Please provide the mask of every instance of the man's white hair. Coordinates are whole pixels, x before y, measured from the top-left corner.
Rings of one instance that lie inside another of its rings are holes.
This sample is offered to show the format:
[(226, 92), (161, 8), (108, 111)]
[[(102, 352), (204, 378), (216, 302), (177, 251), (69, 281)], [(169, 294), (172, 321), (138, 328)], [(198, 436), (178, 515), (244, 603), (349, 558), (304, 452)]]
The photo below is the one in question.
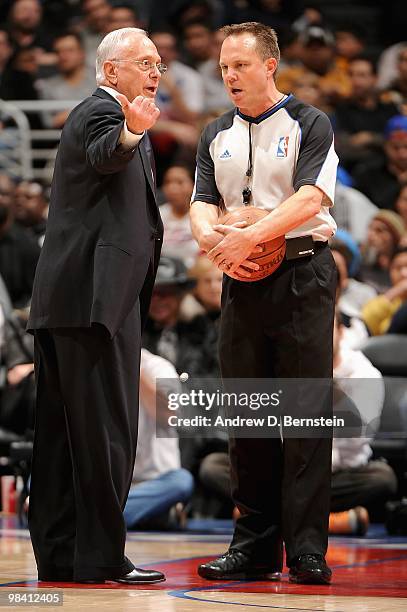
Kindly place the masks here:
[(103, 70), (104, 62), (110, 59), (115, 59), (118, 50), (121, 48), (128, 37), (134, 34), (141, 34), (148, 36), (146, 31), (139, 28), (131, 27), (127, 27), (112, 31), (105, 36), (98, 47), (96, 55), (96, 82), (99, 86), (105, 79), (104, 68)]

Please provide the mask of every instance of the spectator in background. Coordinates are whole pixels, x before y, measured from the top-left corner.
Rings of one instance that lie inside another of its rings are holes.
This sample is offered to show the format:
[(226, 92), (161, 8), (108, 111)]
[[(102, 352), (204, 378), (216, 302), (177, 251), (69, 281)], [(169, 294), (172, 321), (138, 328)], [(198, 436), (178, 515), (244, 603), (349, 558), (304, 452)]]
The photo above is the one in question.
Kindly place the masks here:
[(34, 370), (34, 345), (33, 338), (25, 332), (25, 325), (13, 314), (9, 314), (5, 319), (4, 336), (5, 341), (2, 353), (2, 364), (6, 371), (6, 383), (1, 391), (0, 404), (0, 425), (16, 434), (23, 435), (29, 432), (32, 439), (34, 424), (35, 391)]
[[(38, 93), (35, 86), (38, 71), (37, 52), (33, 45), (15, 49), (3, 73), (0, 85), (0, 98), (7, 100), (38, 100)], [(27, 117), (29, 121), (31, 129), (39, 129), (43, 128), (41, 119), (39, 114), (34, 112), (27, 112)]]
[(191, 291), (198, 305), (195, 317), (193, 320), (197, 325), (206, 327), (204, 342), (205, 351), (210, 360), (205, 363), (205, 372), (199, 372), (207, 376), (219, 378), (220, 374), (218, 355), (219, 327), (220, 321), (221, 299), (223, 273), (203, 254), (197, 256), (195, 263), (188, 271), (189, 276), (196, 281), (196, 287)]
[(397, 76), (389, 84), (384, 93), (384, 98), (392, 102), (398, 106), (400, 113), (407, 115), (407, 43), (404, 43), (399, 49), (397, 55)]
[(335, 40), (331, 32), (318, 26), (312, 26), (300, 34), (299, 39), (303, 46), (301, 55), (302, 65), (290, 67), (283, 70), (277, 75), (277, 86), (283, 92), (288, 93), (292, 91), (294, 82), (298, 82), (305, 74), (310, 73), (317, 75), (320, 88), (326, 98), (328, 104), (332, 107), (340, 100), (349, 96), (351, 89), (350, 80), (346, 70), (337, 65), (335, 55)]
[(203, 109), (203, 80), (197, 71), (178, 60), (177, 39), (171, 31), (162, 29), (151, 33), (151, 39), (155, 44), (163, 62), (168, 66), (168, 72), (162, 77), (156, 100), (161, 112), (161, 117), (168, 117), (178, 121), (194, 123), (199, 119)]
[(401, 217), (393, 211), (387, 210), (380, 210), (373, 218), (369, 225), (366, 239), (362, 245), (361, 250), (363, 261), (359, 274), (359, 278), (372, 286), (380, 293), (387, 290), (391, 286), (391, 281), (389, 273), (390, 263), (399, 245), (402, 238), (406, 231), (406, 227)]
[(11, 6), (8, 16), (8, 27), (10, 35), (14, 45), (18, 48), (30, 47), (36, 50), (36, 59), (40, 65), (53, 64), (55, 60), (52, 51), (52, 33), (44, 28), (42, 24), (43, 11), (41, 2), (38, 0), (16, 0)]
[[(361, 535), (365, 533), (369, 522), (369, 514), (364, 506), (371, 508), (377, 513), (378, 506), (382, 512), (385, 501), (395, 493), (397, 488), (396, 476), (391, 468), (385, 462), (372, 460), (371, 437), (381, 413), (384, 397), (384, 387), (381, 374), (360, 351), (349, 349), (342, 341), (343, 329), (336, 320), (334, 331), (334, 377), (342, 389), (342, 393), (336, 393), (334, 397), (334, 415), (341, 417), (341, 410), (348, 408), (349, 404), (343, 404), (343, 391), (350, 399), (350, 406), (357, 409), (362, 418), (363, 425), (369, 425), (369, 437), (334, 438), (332, 451), (331, 510), (329, 525), (329, 533), (357, 533)], [(200, 480), (208, 491), (225, 501), (231, 500), (230, 462), (226, 450), (208, 453), (201, 463), (199, 473)], [(240, 514), (234, 512), (235, 517)]]
[(368, 57), (357, 57), (349, 60), (349, 75), (351, 83), (351, 93), (347, 100), (339, 103), (336, 107), (333, 120), (334, 124), (337, 150), (341, 163), (351, 169), (354, 164), (360, 161), (372, 161), (381, 160), (384, 141), (383, 134), (388, 120), (399, 113), (395, 104), (381, 102), (376, 88), (377, 78), (373, 62)]
[(204, 97), (204, 106), (203, 111), (208, 114), (211, 113), (218, 115), (232, 108), (232, 104), (224, 86), (219, 63), (220, 52), (221, 46), (225, 37), (223, 33), (218, 30), (213, 35), (212, 53), (211, 58), (200, 64), (198, 71), (203, 79)]
[(219, 319), (221, 306), (221, 299), (223, 274), (216, 265), (215, 265), (204, 255), (198, 255), (193, 265), (189, 270), (189, 275), (196, 281), (196, 285), (192, 293), (203, 309), (203, 311), (211, 320), (216, 321)]
[(299, 39), (299, 32), (293, 28), (289, 27), (279, 32), (280, 61), (279, 66), (279, 71), (291, 67), (301, 65), (302, 45)]
[(346, 316), (349, 321), (353, 317), (361, 318), (361, 310), (366, 303), (377, 295), (377, 293), (374, 288), (350, 276), (350, 270), (354, 259), (351, 251), (345, 242), (339, 238), (334, 237), (330, 242), (330, 246), (338, 271), (338, 292), (339, 290), (337, 305), (341, 314)]
[(385, 155), (381, 160), (369, 163), (362, 163), (356, 166), (352, 172), (355, 182), (355, 187), (361, 191), (375, 204), (380, 208), (394, 209), (394, 205), (400, 189), (400, 185), (407, 181), (407, 116), (397, 115), (388, 120), (385, 127), (384, 134), (385, 141), (384, 150)]
[(378, 207), (373, 204), (364, 194), (352, 187), (344, 185), (337, 179), (335, 190), (335, 205), (332, 209), (331, 213), (340, 229), (345, 230), (352, 236), (356, 243), (360, 244), (366, 240), (367, 233), (370, 221), (379, 211)]
[(193, 315), (183, 308), (185, 298), (197, 283), (187, 275), (187, 269), (181, 259), (162, 256), (159, 264), (150, 307), (149, 314), (143, 336), (143, 346), (153, 353), (165, 358), (174, 365), (178, 373), (188, 372), (190, 376), (205, 375), (208, 371), (208, 364), (212, 364), (213, 356), (208, 354), (205, 346), (206, 326), (202, 320), (193, 320)]
[[(384, 504), (397, 491), (397, 480), (392, 468), (385, 462), (378, 460), (372, 460), (371, 440), (378, 425), (384, 401), (384, 385), (381, 374), (360, 351), (349, 349), (343, 341), (343, 326), (337, 313), (334, 324), (334, 377), (340, 390), (350, 398), (358, 411), (365, 429), (364, 435), (346, 438), (340, 436), (333, 439), (332, 459), (331, 506), (329, 533), (355, 533), (363, 536), (368, 526), (369, 514), (365, 507), (371, 508), (376, 514), (383, 514)], [(341, 416), (340, 408), (343, 402), (334, 402), (334, 413), (337, 417)]]
[(321, 89), (319, 77), (316, 74), (308, 72), (292, 80), (292, 93), (303, 102), (314, 106), (329, 114), (330, 111), (330, 106), (328, 103), (327, 97)]
[[(76, 100), (80, 101), (91, 94), (94, 89), (94, 71), (87, 67), (85, 52), (81, 37), (76, 33), (72, 32), (59, 35), (54, 42), (54, 48), (57, 58), (58, 74), (36, 83), (40, 96), (43, 100)], [(53, 113), (43, 113), (44, 124), (49, 128), (62, 129), (71, 109), (67, 109)]]
[(123, 0), (112, 0), (109, 20), (108, 25), (108, 32), (127, 27), (136, 27), (144, 29), (144, 25), (139, 19), (134, 3), (122, 1)]
[(213, 35), (214, 35), (213, 28), (207, 23), (200, 21), (194, 21), (192, 20), (184, 24), (183, 32), (182, 36), (183, 40), (183, 45), (186, 52), (186, 60), (188, 64), (194, 68), (199, 69), (201, 65), (212, 57)]
[(23, 180), (17, 186), (15, 194), (15, 199), (13, 208), (14, 212), (14, 216), (16, 223), (30, 231), (38, 242), (39, 246), (42, 246), (44, 238), (46, 226), (46, 222), (48, 211), (48, 202), (44, 192), (44, 188), (39, 183), (32, 181), (27, 181)]
[(380, 54), (378, 61), (378, 87), (382, 90), (386, 90), (389, 86), (397, 77), (398, 72), (397, 67), (397, 60), (399, 51), (407, 44), (405, 40), (404, 42), (398, 42), (387, 47)]
[(337, 57), (337, 64), (345, 70), (349, 69), (349, 63), (354, 59), (360, 56), (365, 52), (366, 40), (366, 30), (358, 24), (349, 22), (349, 23), (338, 24), (335, 30), (335, 42)]
[(21, 228), (14, 222), (13, 205), (15, 197), (15, 185), (7, 175), (0, 173), (0, 273), (5, 284), (14, 308), (25, 308), (30, 301), (32, 290), (35, 270), (40, 252), (40, 248), (35, 240), (27, 230)]
[(407, 229), (407, 182), (401, 186), (400, 191), (395, 203), (395, 210), (402, 218)]
[[(128, 529), (145, 528), (147, 522), (149, 528), (162, 528), (181, 527), (178, 521), (182, 505), (188, 501), (193, 492), (193, 477), (189, 472), (181, 467), (179, 444), (174, 428), (170, 429), (168, 425), (167, 393), (181, 391), (178, 375), (173, 365), (161, 357), (142, 348), (140, 370), (140, 394), (137, 450), (132, 482), (123, 514)], [(156, 387), (157, 378), (164, 379)], [(176, 510), (175, 517), (172, 516), (171, 509)]]
[(157, 184), (161, 185), (164, 172), (170, 166), (177, 163), (194, 163), (199, 133), (197, 127), (197, 122), (203, 109), (203, 86), (201, 77), (195, 70), (179, 61), (177, 52), (175, 35), (168, 30), (162, 29), (155, 32), (151, 37), (157, 48), (163, 62), (169, 66), (167, 73), (162, 77), (157, 95), (157, 104), (161, 112), (159, 119), (150, 131), (151, 139), (157, 162)]
[(5, 69), (11, 56), (13, 51), (11, 42), (10, 37), (8, 31), (4, 28), (0, 28), (0, 84)]
[(162, 188), (165, 199), (165, 203), (160, 207), (160, 211), (165, 231), (163, 241), (162, 250), (162, 254), (171, 257), (178, 257), (182, 259), (186, 267), (190, 267), (194, 262), (198, 251), (198, 246), (192, 235), (189, 217), (189, 210), (191, 197), (194, 185), (193, 171), (185, 165), (174, 165), (167, 169), (164, 174)]
[(367, 302), (362, 310), (362, 317), (369, 331), (373, 335), (379, 335), (387, 332), (391, 324), (392, 319), (394, 315), (407, 300), (407, 247), (400, 247), (394, 253), (390, 263), (389, 271), (391, 282), (391, 287), (382, 295), (380, 295)]
[(104, 35), (110, 31), (110, 26), (111, 6), (107, 0), (81, 0), (81, 7), (84, 18), (79, 27), (79, 32), (83, 38), (87, 65), (94, 70), (97, 49)]

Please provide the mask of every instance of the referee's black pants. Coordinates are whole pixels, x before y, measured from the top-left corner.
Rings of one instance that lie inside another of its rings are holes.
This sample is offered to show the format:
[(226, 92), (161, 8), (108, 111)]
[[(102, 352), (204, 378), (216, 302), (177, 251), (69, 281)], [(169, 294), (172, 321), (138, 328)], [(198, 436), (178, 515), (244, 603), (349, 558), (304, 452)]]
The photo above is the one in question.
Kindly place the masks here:
[(112, 340), (102, 324), (86, 328), (40, 329), (35, 331), (35, 363), (37, 383), (37, 398), (29, 512), (29, 527), (40, 579), (67, 580), (85, 580), (115, 578), (130, 571), (135, 567), (124, 555), (126, 529), (122, 513), (131, 483), (137, 440), (140, 345), (140, 320), (138, 303)]
[[(263, 280), (251, 283), (236, 281), (225, 276), (222, 297), (222, 311), (220, 335), (220, 357), (222, 378), (332, 378), (332, 342), (334, 309), (337, 272), (329, 247), (324, 245), (316, 248), (315, 256), (284, 261), (275, 273)], [(288, 565), (294, 557), (306, 553), (326, 554), (330, 497), (332, 439), (326, 438), (243, 438), (231, 437), (229, 441), (233, 500), (243, 515), (237, 521), (231, 547), (248, 553), (254, 561), (264, 563), (278, 571), (282, 564), (282, 540), (285, 545)]]

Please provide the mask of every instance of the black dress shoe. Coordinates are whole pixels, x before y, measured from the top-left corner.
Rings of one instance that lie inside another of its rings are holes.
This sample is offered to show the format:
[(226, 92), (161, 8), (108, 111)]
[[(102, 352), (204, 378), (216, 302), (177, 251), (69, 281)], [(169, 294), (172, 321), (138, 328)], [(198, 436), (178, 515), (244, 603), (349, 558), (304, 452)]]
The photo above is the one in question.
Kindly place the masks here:
[(146, 570), (138, 568), (134, 568), (131, 572), (117, 578), (109, 579), (109, 581), (132, 585), (156, 583), (160, 582), (165, 581), (165, 577), (163, 573), (153, 570)]
[(199, 565), (198, 570), (198, 574), (205, 579), (214, 580), (280, 580), (281, 574), (278, 570), (264, 564), (254, 564), (247, 555), (237, 550), (230, 550), (219, 558), (204, 564)]
[(332, 572), (325, 562), (323, 555), (317, 554), (303, 554), (294, 559), (290, 565), (289, 576), (289, 581), (292, 582), (302, 584), (328, 584), (331, 582)]

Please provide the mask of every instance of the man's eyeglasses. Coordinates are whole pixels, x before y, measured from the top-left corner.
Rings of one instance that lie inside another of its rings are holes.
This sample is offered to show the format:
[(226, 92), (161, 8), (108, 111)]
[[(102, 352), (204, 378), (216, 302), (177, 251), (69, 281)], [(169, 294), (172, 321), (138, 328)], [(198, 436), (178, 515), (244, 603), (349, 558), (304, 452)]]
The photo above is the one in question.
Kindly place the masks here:
[(164, 74), (168, 69), (168, 65), (161, 63), (154, 63), (147, 60), (120, 59), (113, 59), (109, 61), (131, 63), (138, 64), (143, 72), (151, 71), (156, 69), (161, 73), (159, 74)]

